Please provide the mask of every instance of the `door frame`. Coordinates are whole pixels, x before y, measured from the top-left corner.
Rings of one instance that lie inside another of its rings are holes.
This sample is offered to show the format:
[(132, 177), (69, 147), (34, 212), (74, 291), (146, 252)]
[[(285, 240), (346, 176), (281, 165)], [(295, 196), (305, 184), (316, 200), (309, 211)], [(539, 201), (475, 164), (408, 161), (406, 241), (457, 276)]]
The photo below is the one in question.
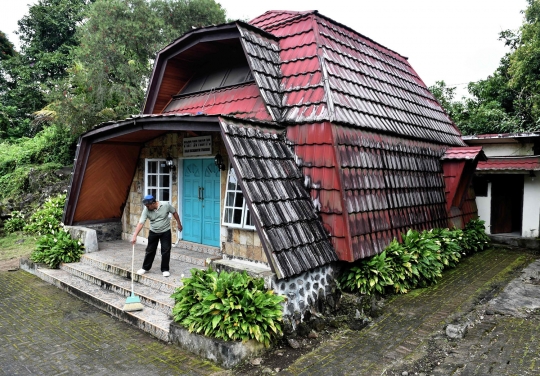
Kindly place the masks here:
[[(184, 179), (183, 174), (183, 170), (184, 160), (195, 159), (214, 159), (214, 156), (204, 156), (182, 157), (178, 157), (177, 164), (178, 168), (177, 169), (178, 174), (177, 177), (177, 203), (178, 208), (177, 209), (180, 219), (183, 224), (183, 209), (182, 205), (183, 201), (183, 181)], [(220, 210), (219, 223), (221, 228), (222, 216), (222, 202), (223, 202), (221, 182), (221, 170), (220, 172), (220, 188), (219, 192), (220, 198)], [(183, 240), (183, 234), (177, 230), (177, 239)]]

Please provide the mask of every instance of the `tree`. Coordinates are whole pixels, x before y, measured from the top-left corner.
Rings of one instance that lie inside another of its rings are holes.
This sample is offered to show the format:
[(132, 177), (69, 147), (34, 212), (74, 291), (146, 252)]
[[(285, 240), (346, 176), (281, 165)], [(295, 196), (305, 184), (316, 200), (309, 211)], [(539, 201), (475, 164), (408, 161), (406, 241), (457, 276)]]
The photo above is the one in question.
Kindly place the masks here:
[(23, 136), (33, 136), (41, 128), (32, 126), (33, 113), (42, 108), (47, 104), (45, 96), (53, 89), (59, 79), (66, 75), (66, 68), (71, 65), (70, 51), (79, 44), (75, 34), (77, 25), (83, 20), (83, 12), (85, 7), (94, 0), (40, 0), (35, 4), (31, 6), (28, 14), (18, 21), (19, 28), (17, 33), (22, 41), (21, 52), (12, 54), (8, 58), (0, 60), (0, 80), (3, 80), (3, 90), (0, 89), (0, 108), (4, 109), (0, 124), (0, 138), (17, 138)]
[(5, 33), (4, 33), (0, 31), (0, 60), (3, 60), (11, 57), (16, 53), (14, 47), (14, 45), (10, 42)]
[(225, 12), (220, 5), (211, 0), (98, 0), (88, 8), (87, 20), (77, 31), (82, 45), (71, 54), (74, 63), (69, 71), (69, 75), (52, 98), (55, 102), (54, 107), (61, 122), (72, 127), (77, 132), (82, 132), (103, 121), (121, 119), (140, 111), (144, 97), (145, 90), (152, 68), (152, 62), (157, 52), (172, 40), (182, 35), (192, 27), (225, 22)]
[(501, 60), (499, 66), (495, 72), (484, 80), (469, 83), (468, 90), (471, 97), (456, 101), (448, 92), (444, 92), (438, 83), (431, 88), (463, 134), (499, 133), (536, 131), (540, 131), (540, 0), (528, 0), (528, 6), (524, 13), (524, 22), (518, 31), (507, 30), (500, 33), (499, 37), (511, 50)]

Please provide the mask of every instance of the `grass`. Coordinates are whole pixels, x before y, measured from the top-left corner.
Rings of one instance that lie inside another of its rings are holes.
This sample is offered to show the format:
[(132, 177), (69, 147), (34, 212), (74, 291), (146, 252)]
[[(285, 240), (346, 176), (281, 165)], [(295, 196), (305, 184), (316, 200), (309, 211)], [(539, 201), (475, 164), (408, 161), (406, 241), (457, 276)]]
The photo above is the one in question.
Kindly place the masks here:
[(37, 239), (32, 236), (25, 235), (22, 233), (13, 233), (11, 234), (5, 234), (0, 237), (0, 261), (3, 261), (30, 255), (35, 246)]

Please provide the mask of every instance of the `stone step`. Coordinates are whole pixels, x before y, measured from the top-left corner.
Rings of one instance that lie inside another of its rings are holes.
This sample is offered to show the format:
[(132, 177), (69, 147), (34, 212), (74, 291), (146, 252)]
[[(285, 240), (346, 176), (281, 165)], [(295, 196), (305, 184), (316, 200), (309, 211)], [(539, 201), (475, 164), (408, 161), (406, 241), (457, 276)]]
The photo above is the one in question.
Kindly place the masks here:
[(169, 341), (169, 329), (172, 321), (169, 315), (158, 310), (145, 305), (142, 311), (126, 312), (122, 311), (126, 301), (126, 297), (96, 284), (79, 277), (63, 269), (58, 269), (36, 268), (34, 273), (43, 280), (56, 286), (70, 293), (122, 320), (127, 322), (156, 337), (164, 341)]
[[(124, 297), (131, 296), (131, 273), (127, 272), (125, 276), (111, 273), (82, 262), (74, 263), (62, 264), (60, 268), (73, 275), (100, 287), (100, 288), (114, 292)], [(172, 315), (172, 309), (174, 306), (174, 300), (170, 296), (175, 288), (173, 285), (161, 283), (157, 284), (157, 288), (151, 287), (146, 284), (137, 283), (141, 279), (149, 279), (138, 275), (134, 275), (134, 287), (135, 293), (144, 305), (150, 307), (168, 315)]]
[[(128, 281), (131, 279), (131, 264), (128, 259), (128, 264), (122, 262), (117, 260), (112, 260), (110, 256), (101, 251), (93, 253), (85, 254), (81, 257), (80, 263), (109, 274), (121, 277)], [(134, 274), (134, 280), (137, 284), (149, 287), (161, 292), (172, 294), (176, 288), (182, 285), (181, 278), (182, 273), (171, 273), (171, 277), (163, 277), (161, 273), (159, 270), (149, 272), (143, 275)], [(142, 257), (139, 261), (136, 255), (135, 262), (135, 271), (139, 269), (142, 264)], [(189, 270), (197, 265), (189, 264), (185, 269)], [(67, 264), (62, 267), (68, 267), (74, 264)], [(156, 260), (157, 262), (159, 266), (160, 260)]]
[(187, 241), (180, 240), (173, 244), (172, 250), (184, 250), (197, 252), (206, 254), (210, 256), (216, 256), (221, 257), (222, 253), (219, 247), (215, 247), (202, 244), (189, 242)]

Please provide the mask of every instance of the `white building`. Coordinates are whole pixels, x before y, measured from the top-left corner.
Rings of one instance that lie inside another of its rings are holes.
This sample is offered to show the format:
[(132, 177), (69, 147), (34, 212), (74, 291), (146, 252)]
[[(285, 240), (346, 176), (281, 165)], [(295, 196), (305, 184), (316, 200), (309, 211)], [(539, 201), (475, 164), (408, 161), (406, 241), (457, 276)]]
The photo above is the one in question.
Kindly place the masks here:
[(480, 218), (485, 221), (487, 234), (511, 234), (527, 238), (535, 238), (539, 236), (540, 222), (540, 132), (533, 133), (497, 134), (474, 135), (461, 137), (468, 145), (481, 146), (488, 160), (479, 162), (473, 181), (476, 195), (476, 201)]

